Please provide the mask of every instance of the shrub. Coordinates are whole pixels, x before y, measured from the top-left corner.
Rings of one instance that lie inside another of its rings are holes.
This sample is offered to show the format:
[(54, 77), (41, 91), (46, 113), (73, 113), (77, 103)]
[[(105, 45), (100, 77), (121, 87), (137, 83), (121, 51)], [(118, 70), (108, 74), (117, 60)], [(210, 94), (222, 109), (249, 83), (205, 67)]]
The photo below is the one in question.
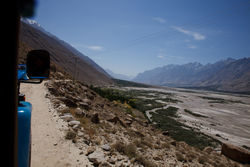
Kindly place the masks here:
[(157, 165), (151, 162), (144, 157), (138, 154), (137, 152), (136, 145), (134, 143), (126, 144), (123, 143), (119, 141), (118, 141), (110, 147), (112, 147), (112, 149), (114, 149), (120, 153), (125, 155), (129, 157), (131, 160), (131, 158), (135, 158), (135, 161), (142, 165), (146, 167), (156, 167)]
[(142, 144), (152, 149), (153, 148), (153, 144), (150, 142), (149, 141), (151, 140), (147, 140), (143, 139), (141, 141)]
[(76, 134), (75, 133), (71, 131), (67, 131), (65, 138), (65, 139), (70, 140), (74, 139), (76, 136)]
[(184, 156), (179, 152), (174, 153), (176, 154), (176, 157), (178, 161), (185, 162), (187, 161), (185, 157), (186, 156)]
[(127, 145), (126, 145), (124, 150), (124, 154), (128, 156), (130, 158), (136, 157), (137, 153), (136, 155), (136, 148), (135, 144), (131, 143)]
[(207, 161), (207, 157), (203, 155), (198, 158), (198, 162), (201, 164), (203, 164)]
[(119, 141), (117, 141), (113, 146), (112, 144), (112, 148), (119, 152), (120, 153), (126, 155), (130, 158), (132, 158), (136, 156), (136, 148), (135, 144), (129, 143), (131, 144), (125, 144)]
[(149, 160), (148, 160), (144, 157), (140, 155), (139, 155), (137, 156), (136, 156), (135, 160), (140, 164), (144, 166), (145, 167), (157, 167), (157, 165), (152, 162)]
[(120, 153), (124, 154), (125, 144), (119, 141), (118, 141), (110, 147), (112, 147), (112, 148)]
[(189, 162), (191, 162), (198, 157), (198, 155), (192, 151), (188, 151), (186, 154), (186, 157)]

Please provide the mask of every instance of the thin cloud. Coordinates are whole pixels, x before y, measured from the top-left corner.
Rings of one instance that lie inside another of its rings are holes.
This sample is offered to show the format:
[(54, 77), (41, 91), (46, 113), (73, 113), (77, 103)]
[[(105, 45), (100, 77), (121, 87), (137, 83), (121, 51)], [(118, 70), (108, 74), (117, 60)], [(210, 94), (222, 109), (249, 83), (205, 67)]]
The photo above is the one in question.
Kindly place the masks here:
[(101, 46), (94, 45), (92, 46), (86, 46), (86, 48), (90, 49), (88, 50), (98, 51), (102, 51), (104, 48)]
[(94, 51), (100, 51), (104, 50), (104, 47), (103, 46), (95, 45), (87, 45), (79, 43), (73, 43), (72, 46), (79, 49), (88, 49)]
[(205, 35), (201, 34), (197, 32), (190, 31), (177, 26), (172, 26), (170, 27), (177, 31), (182, 33), (193, 37), (195, 41), (196, 40), (205, 40), (206, 39)]
[(163, 23), (162, 24), (166, 23), (166, 20), (164, 18), (160, 17), (154, 17), (153, 20), (159, 23)]

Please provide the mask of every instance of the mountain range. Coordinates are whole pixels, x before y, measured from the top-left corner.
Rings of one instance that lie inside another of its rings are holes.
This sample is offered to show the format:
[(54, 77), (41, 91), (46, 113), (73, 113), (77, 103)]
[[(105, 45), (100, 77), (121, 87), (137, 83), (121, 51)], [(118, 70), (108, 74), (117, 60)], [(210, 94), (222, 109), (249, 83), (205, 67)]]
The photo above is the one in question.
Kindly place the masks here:
[(33, 49), (44, 49), (50, 52), (52, 61), (59, 66), (64, 68), (64, 70), (77, 79), (88, 84), (107, 85), (111, 84), (114, 82), (111, 76), (97, 64), (92, 60), (88, 57), (77, 50), (66, 42), (60, 39), (54, 35), (48, 32), (39, 24), (35, 21), (27, 19), (22, 19), (20, 29), (20, 42)]
[(245, 93), (250, 93), (250, 58), (245, 58), (236, 60), (229, 57), (228, 59), (216, 62), (217, 63), (203, 65), (199, 63), (195, 62), (182, 65), (168, 65), (150, 70), (144, 72), (137, 75), (133, 80), (134, 81), (149, 84), (164, 86), (182, 87), (203, 88), (213, 90), (225, 91)]

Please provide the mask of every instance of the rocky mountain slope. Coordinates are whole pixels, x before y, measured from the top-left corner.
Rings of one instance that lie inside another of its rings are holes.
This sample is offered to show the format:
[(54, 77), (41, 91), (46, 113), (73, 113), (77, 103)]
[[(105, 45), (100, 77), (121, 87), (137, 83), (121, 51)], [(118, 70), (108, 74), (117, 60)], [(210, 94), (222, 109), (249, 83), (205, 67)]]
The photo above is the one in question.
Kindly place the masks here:
[(169, 137), (167, 133), (158, 129), (148, 121), (140, 111), (132, 109), (132, 112), (128, 112), (128, 105), (115, 101), (110, 101), (100, 96), (86, 85), (77, 81), (74, 82), (70, 76), (58, 68), (55, 73), (53, 72), (50, 79), (46, 85), (49, 93), (45, 96), (50, 99), (60, 119), (66, 122), (69, 125), (65, 129), (65, 140), (71, 140), (78, 148), (84, 150), (80, 154), (85, 157), (95, 166), (107, 166), (111, 167), (116, 166), (137, 166), (154, 167), (158, 166), (162, 167), (169, 166), (241, 166), (241, 165), (227, 158), (219, 153), (211, 147), (207, 147), (202, 151), (183, 142), (178, 142)]
[(250, 70), (250, 58), (246, 58), (237, 60), (232, 59), (228, 59), (211, 64), (203, 65), (199, 63), (190, 63), (182, 65), (169, 65), (157, 68), (138, 74), (134, 81), (150, 84), (159, 85), (179, 87), (198, 87), (216, 90), (247, 93), (250, 92), (250, 76), (249, 78)]
[(89, 84), (109, 85), (113, 83), (111, 77), (99, 66), (93, 61), (89, 58), (78, 51), (70, 45), (50, 33), (45, 31), (41, 26), (36, 23), (28, 21), (21, 21), (20, 36), (20, 41), (26, 45), (34, 49), (44, 49), (50, 52), (52, 61), (61, 67), (75, 78)]

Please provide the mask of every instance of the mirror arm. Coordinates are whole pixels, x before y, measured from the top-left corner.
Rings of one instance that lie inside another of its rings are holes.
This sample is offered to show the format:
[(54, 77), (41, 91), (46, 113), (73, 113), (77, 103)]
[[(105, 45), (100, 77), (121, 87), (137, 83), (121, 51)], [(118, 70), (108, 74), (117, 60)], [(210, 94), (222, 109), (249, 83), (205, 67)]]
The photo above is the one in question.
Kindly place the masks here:
[(34, 81), (30, 80), (19, 80), (20, 83), (27, 83), (38, 84), (42, 83), (43, 79), (41, 79), (38, 81), (32, 80)]

